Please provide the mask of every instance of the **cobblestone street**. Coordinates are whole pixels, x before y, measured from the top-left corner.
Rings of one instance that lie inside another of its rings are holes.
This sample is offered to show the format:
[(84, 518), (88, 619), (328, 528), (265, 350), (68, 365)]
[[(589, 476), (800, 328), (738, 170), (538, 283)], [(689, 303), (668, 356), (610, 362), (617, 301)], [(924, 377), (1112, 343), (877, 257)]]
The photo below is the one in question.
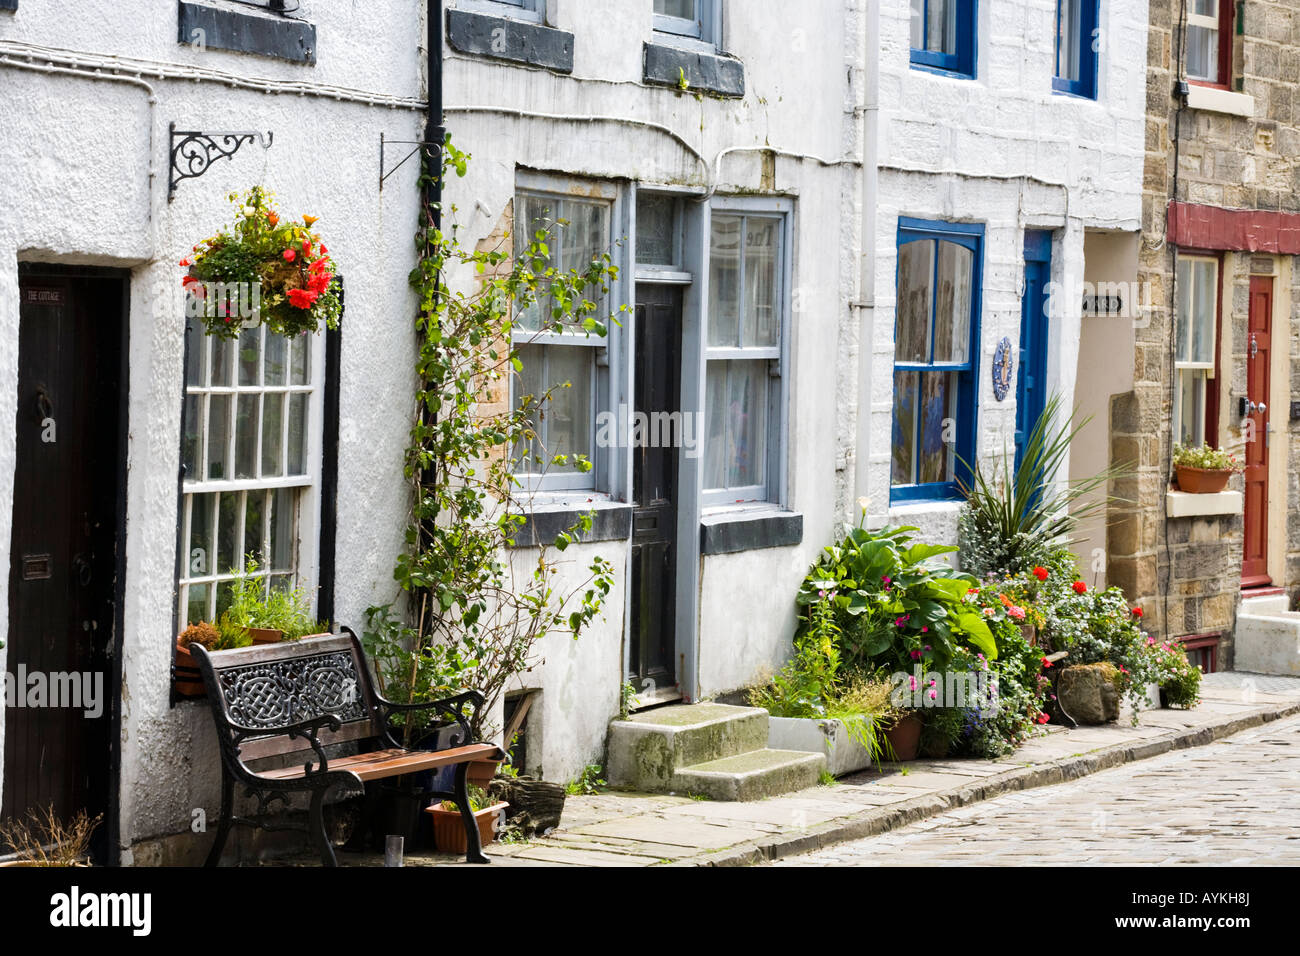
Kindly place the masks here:
[(1300, 864), (1300, 718), (1293, 717), (1200, 747), (1184, 750), (1066, 783), (1006, 795), (969, 807), (957, 809), (885, 834), (778, 861), (775, 866), (860, 865), (1037, 865), (1178, 864), (1189, 865)]

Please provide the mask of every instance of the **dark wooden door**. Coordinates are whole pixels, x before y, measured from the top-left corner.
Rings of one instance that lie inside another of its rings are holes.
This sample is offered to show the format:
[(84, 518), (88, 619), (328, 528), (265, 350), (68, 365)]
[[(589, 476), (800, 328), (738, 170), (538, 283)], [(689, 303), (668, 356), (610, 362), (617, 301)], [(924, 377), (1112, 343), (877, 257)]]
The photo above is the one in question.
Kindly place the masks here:
[[(16, 694), (5, 716), (5, 765), (1, 813), (6, 819), (49, 807), (65, 822), (83, 808), (92, 816), (109, 810), (111, 725), (118, 691), (113, 658), (118, 542), (123, 335), (125, 319), (125, 280), (27, 266), (20, 271), (19, 368), (16, 425), (17, 450), (9, 574), (8, 665)], [(106, 848), (108, 823), (97, 830), (95, 847)]]
[(643, 697), (654, 689), (661, 690), (675, 686), (675, 591), (678, 453), (680, 433), (680, 357), (682, 294), (677, 286), (639, 285), (635, 313), (635, 351), (633, 445), (633, 520), (631, 566), (631, 596), (630, 679)]
[(1246, 420), (1252, 424), (1245, 447), (1245, 474), (1244, 533), (1242, 587), (1266, 586), (1272, 583), (1267, 571), (1268, 535), (1268, 502), (1269, 422), (1271, 334), (1273, 279), (1267, 276), (1252, 276), (1250, 280), (1250, 297), (1247, 348), (1247, 398), (1254, 404)]
[(1016, 394), (1015, 464), (1018, 469), (1023, 457), (1024, 445), (1040, 418), (1045, 405), (1048, 328), (1047, 301), (1051, 267), (1051, 232), (1030, 230), (1025, 233), (1024, 251), (1025, 261), (1025, 276), (1020, 337)]

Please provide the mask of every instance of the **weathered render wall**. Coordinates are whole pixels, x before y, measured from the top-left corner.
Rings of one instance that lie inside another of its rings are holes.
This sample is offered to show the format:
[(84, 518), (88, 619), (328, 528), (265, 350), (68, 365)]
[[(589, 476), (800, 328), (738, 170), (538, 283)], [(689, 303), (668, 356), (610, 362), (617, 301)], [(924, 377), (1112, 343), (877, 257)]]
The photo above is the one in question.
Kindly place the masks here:
[[(17, 264), (20, 260), (107, 265), (130, 270), (130, 370), (121, 795), (122, 842), (128, 862), (131, 844), (155, 835), (189, 831), (193, 808), (216, 812), (218, 757), (205, 704), (168, 705), (173, 622), (176, 507), (184, 323), (177, 260), (230, 219), (226, 194), (261, 183), (276, 194), (282, 213), (313, 213), (348, 286), (342, 353), (336, 611), (338, 621), (356, 626), (366, 605), (389, 601), (397, 591), (391, 573), (408, 507), (400, 469), (410, 415), (414, 299), (407, 288), (418, 205), (415, 168), (407, 167), (378, 190), (378, 136), (416, 140), (423, 129), (421, 2), (392, 3), (392, 16), (376, 17), (367, 2), (303, 0), (301, 14), (318, 25), (317, 63), (313, 67), (177, 43), (176, 4), (97, 0), (79, 4), (75, 17), (51, 0), (24, 0), (16, 14), (0, 14), (0, 163), (7, 197), (0, 209), (0, 423), (0, 564), (8, 568), (15, 453), (14, 430), (18, 327)], [(246, 145), (231, 161), (217, 162), (203, 178), (182, 182), (173, 203), (167, 204), (168, 122), (184, 129), (222, 130), (256, 128), (275, 132), (271, 150)], [(29, 56), (60, 71), (15, 67)], [(0, 577), (0, 606), (8, 606), (7, 575)], [(109, 81), (113, 69), (141, 82)]]
[(1097, 100), (1052, 93), (1055, 4), (1031, 3), (979, 4), (977, 73), (974, 79), (955, 78), (910, 67), (908, 1), (881, 0), (878, 13), (878, 70), (867, 85), (868, 140), (876, 155), (872, 217), (868, 217), (862, 338), (872, 343), (863, 376), (869, 387), (861, 412), (870, 416), (865, 448), (859, 445), (859, 490), (869, 498), (868, 522), (918, 525), (927, 540), (956, 543), (957, 502), (889, 503), (898, 217), (985, 224), (978, 366), (977, 458), (999, 464), (1005, 447), (1012, 448), (1016, 405), (1014, 387), (1002, 403), (995, 400), (991, 384), (993, 352), (1003, 335), (1019, 343), (1024, 275), (1023, 245), (1026, 228), (1053, 231), (1051, 279), (1064, 306), (1050, 315), (1047, 374), (1049, 394), (1059, 391), (1069, 405), (1074, 395), (1080, 334), (1085, 230), (1137, 232), (1141, 207), (1142, 137), (1145, 96), (1142, 69), (1147, 7), (1145, 0), (1103, 3)]
[[(1136, 459), (1140, 471), (1126, 489), (1136, 506), (1112, 509), (1113, 525), (1125, 528), (1123, 541), (1112, 543), (1110, 576), (1147, 610), (1149, 627), (1172, 636), (1221, 633), (1219, 667), (1232, 665), (1232, 637), (1241, 578), (1243, 523), (1240, 515), (1166, 519), (1166, 494), (1171, 478), (1172, 359), (1174, 246), (1166, 241), (1168, 204), (1172, 199), (1233, 209), (1300, 212), (1300, 105), (1300, 20), (1292, 3), (1263, 0), (1242, 5), (1234, 46), (1231, 107), (1242, 114), (1184, 106), (1172, 95), (1177, 79), (1178, 5), (1170, 0), (1152, 0), (1147, 65), (1148, 110), (1139, 278), (1151, 291), (1150, 323), (1137, 329), (1133, 392), (1114, 401), (1112, 459)], [(1246, 394), (1249, 289), (1252, 261), (1263, 256), (1275, 278), (1273, 407), (1270, 452), (1270, 574), (1294, 593), (1300, 581), (1300, 484), (1287, 462), (1300, 454), (1300, 433), (1285, 407), (1300, 381), (1295, 257), (1232, 250), (1223, 253), (1220, 407), (1218, 444), (1242, 458), (1246, 445), (1235, 403)], [(1237, 474), (1228, 487), (1241, 492), (1244, 478)]]
[[(745, 65), (745, 96), (731, 99), (645, 84), (643, 77), (643, 42), (670, 42), (653, 34), (651, 0), (613, 4), (549, 4), (546, 24), (574, 35), (572, 76), (447, 48), (445, 84), (446, 121), (455, 143), (472, 154), (468, 176), (449, 183), (447, 195), (468, 244), (492, 233), (515, 192), (517, 170), (687, 190), (687, 205), (708, 193), (793, 197), (794, 248), (786, 467), (790, 509), (803, 514), (803, 544), (706, 557), (701, 560), (698, 695), (704, 698), (736, 690), (779, 666), (789, 652), (796, 584), (845, 512), (852, 487), (852, 439), (841, 416), (856, 383), (856, 339), (848, 304), (856, 296), (858, 190), (855, 96), (848, 75), (857, 83), (862, 44), (859, 0), (797, 6), (774, 2), (728, 4), (721, 48)], [(586, 544), (566, 550), (564, 579), (578, 580), (596, 552), (613, 562), (619, 581), (601, 621), (577, 641), (553, 637), (541, 651), (546, 663), (522, 677), (519, 686), (543, 692), (529, 714), (528, 761), (552, 779), (566, 779), (602, 757), (607, 721), (618, 711), (626, 627), (627, 540)], [(631, 295), (630, 281), (617, 294)]]

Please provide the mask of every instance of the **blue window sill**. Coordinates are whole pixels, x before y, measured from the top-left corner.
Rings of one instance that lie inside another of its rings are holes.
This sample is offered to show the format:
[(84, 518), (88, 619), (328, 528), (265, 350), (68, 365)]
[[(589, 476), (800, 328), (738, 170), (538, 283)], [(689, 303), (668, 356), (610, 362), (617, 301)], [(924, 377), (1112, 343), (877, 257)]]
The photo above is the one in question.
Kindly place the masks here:
[(919, 504), (929, 502), (947, 502), (964, 500), (964, 496), (956, 482), (944, 482), (915, 485), (892, 485), (890, 491), (890, 505), (897, 503)]
[(1081, 82), (1060, 80), (1054, 77), (1053, 82), (1053, 94), (1091, 101), (1096, 101), (1097, 97), (1095, 91), (1089, 90), (1085, 84)]
[(923, 63), (914, 60), (910, 63), (912, 69), (937, 75), (966, 80), (971, 80), (975, 79), (975, 75), (973, 71), (963, 71), (959, 69), (953, 69), (934, 66)]

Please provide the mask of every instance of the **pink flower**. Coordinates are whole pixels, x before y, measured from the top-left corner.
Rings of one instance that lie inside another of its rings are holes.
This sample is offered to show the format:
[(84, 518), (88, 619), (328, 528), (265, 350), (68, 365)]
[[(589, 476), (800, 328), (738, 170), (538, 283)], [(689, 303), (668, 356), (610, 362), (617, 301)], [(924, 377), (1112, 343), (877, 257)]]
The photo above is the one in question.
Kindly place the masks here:
[(911, 650), (910, 655), (911, 659), (915, 661), (921, 659), (921, 652), (918, 650)]
[(937, 700), (937, 692), (934, 690), (930, 690), (928, 694), (930, 700)]
[(913, 675), (909, 677), (909, 690), (914, 692), (917, 688), (917, 682), (916, 677)]

